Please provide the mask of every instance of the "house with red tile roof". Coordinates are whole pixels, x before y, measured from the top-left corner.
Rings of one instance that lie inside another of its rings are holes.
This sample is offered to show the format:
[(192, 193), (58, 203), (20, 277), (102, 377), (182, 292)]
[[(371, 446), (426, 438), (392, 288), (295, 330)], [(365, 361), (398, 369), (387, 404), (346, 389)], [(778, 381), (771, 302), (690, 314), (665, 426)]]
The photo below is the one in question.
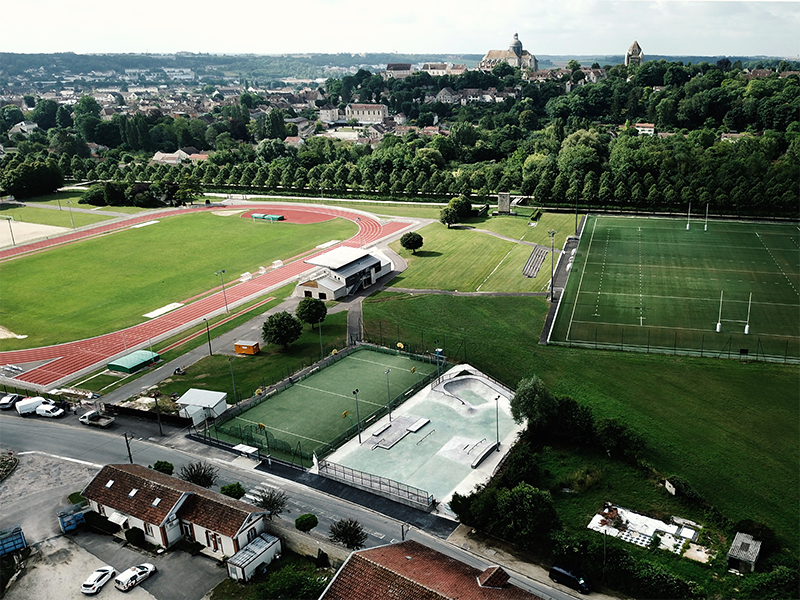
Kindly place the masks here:
[(220, 555), (232, 556), (264, 531), (267, 513), (254, 506), (140, 465), (130, 464), (119, 464), (104, 466), (82, 492), (92, 509), (125, 529), (136, 527), (144, 531), (146, 541), (167, 548), (184, 538), (199, 542)]
[(509, 576), (500, 566), (493, 566), (482, 571), (412, 540), (353, 552), (337, 573), (321, 596), (319, 600), (373, 600), (379, 598), (390, 598), (397, 600), (541, 600), (541, 598), (509, 583)]

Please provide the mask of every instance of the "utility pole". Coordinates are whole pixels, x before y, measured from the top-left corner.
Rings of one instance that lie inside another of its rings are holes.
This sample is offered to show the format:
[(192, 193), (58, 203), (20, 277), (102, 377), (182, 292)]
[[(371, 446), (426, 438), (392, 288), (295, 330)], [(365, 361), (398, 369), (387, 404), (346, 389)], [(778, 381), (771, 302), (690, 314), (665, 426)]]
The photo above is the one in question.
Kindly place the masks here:
[[(133, 464), (133, 461), (129, 442), (128, 437), (128, 432), (125, 432), (124, 435), (128, 454), (129, 458), (130, 464)], [(133, 434), (131, 434), (131, 439), (133, 438)]]

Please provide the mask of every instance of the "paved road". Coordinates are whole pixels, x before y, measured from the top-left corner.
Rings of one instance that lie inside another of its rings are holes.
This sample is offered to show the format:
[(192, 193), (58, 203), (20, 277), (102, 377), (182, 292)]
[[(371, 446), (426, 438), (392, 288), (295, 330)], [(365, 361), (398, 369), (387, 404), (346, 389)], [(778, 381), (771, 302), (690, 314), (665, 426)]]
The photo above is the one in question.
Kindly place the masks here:
[[(130, 426), (140, 434), (130, 444), (135, 463), (147, 465), (163, 459), (172, 462), (176, 468), (201, 457), (218, 467), (220, 485), (238, 481), (248, 490), (264, 485), (281, 488), (291, 497), (285, 519), (292, 520), (299, 514), (311, 512), (321, 517), (318, 531), (325, 532), (333, 521), (342, 518), (354, 518), (362, 524), (369, 534), (366, 546), (372, 547), (401, 539), (401, 525), (409, 521), (413, 524), (405, 539), (415, 539), (481, 570), (498, 563), (496, 551), (489, 547), (481, 547), (473, 542), (456, 547), (448, 542), (445, 534), (449, 535), (444, 525), (437, 529), (424, 522), (432, 516), (406, 507), (387, 509), (381, 500), (370, 494), (362, 507), (358, 496), (342, 499), (330, 492), (305, 485), (305, 475), (297, 475), (292, 479), (282, 477), (278, 469), (268, 472), (244, 466), (229, 453), (187, 440), (182, 431), (170, 431), (170, 435), (160, 438), (155, 434), (149, 439), (143, 437), (152, 433), (153, 424), (119, 423), (113, 431), (91, 430), (72, 421), (52, 421), (24, 419), (9, 413), (0, 413), (0, 448), (16, 452), (35, 451), (99, 464), (126, 463), (128, 459), (123, 433)], [(514, 583), (547, 599), (570, 600), (574, 595), (554, 590), (535, 566), (521, 562), (508, 566)], [(407, 510), (418, 514), (400, 520), (382, 511)], [(6, 522), (9, 506), (5, 505), (0, 510), (0, 523)], [(455, 529), (456, 523), (450, 523), (450, 533)]]

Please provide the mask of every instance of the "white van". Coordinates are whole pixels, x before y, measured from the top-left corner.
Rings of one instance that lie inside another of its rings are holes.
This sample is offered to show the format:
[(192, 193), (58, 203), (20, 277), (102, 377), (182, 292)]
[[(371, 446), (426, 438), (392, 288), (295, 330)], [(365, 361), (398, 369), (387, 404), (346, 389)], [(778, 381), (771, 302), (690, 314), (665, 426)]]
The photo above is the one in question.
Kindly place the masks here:
[(40, 396), (28, 397), (21, 400), (16, 403), (15, 407), (18, 413), (22, 416), (26, 416), (35, 413), (38, 407), (43, 404), (52, 404), (52, 402)]
[(58, 407), (53, 404), (47, 403), (43, 403), (36, 407), (36, 414), (40, 416), (55, 418), (59, 418), (65, 414), (64, 410)]

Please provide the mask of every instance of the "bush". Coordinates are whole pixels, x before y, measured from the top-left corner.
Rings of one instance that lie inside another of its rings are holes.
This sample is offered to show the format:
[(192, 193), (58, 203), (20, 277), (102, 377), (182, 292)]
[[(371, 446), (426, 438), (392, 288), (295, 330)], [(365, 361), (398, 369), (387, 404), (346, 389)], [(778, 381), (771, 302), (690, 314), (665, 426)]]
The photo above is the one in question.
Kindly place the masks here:
[(89, 204), (95, 206), (105, 206), (106, 202), (104, 190), (104, 186), (101, 184), (94, 184), (87, 191), (82, 194), (78, 204)]
[(237, 482), (232, 484), (226, 485), (221, 487), (220, 490), (222, 494), (233, 498), (238, 500), (243, 497), (246, 493), (246, 491), (240, 482)]
[(128, 542), (133, 545), (141, 548), (145, 548), (147, 544), (145, 539), (145, 535), (143, 530), (139, 528), (134, 527), (125, 531), (125, 537)]
[(307, 532), (309, 531), (318, 525), (318, 518), (313, 514), (303, 514), (295, 519), (295, 528), (303, 532)]
[(218, 469), (212, 465), (202, 461), (191, 462), (181, 468), (179, 474), (179, 478), (183, 480), (205, 488), (210, 488), (215, 484), (218, 474)]
[(174, 465), (167, 461), (158, 460), (160, 461), (156, 461), (152, 467), (154, 470), (170, 476), (174, 473)]

